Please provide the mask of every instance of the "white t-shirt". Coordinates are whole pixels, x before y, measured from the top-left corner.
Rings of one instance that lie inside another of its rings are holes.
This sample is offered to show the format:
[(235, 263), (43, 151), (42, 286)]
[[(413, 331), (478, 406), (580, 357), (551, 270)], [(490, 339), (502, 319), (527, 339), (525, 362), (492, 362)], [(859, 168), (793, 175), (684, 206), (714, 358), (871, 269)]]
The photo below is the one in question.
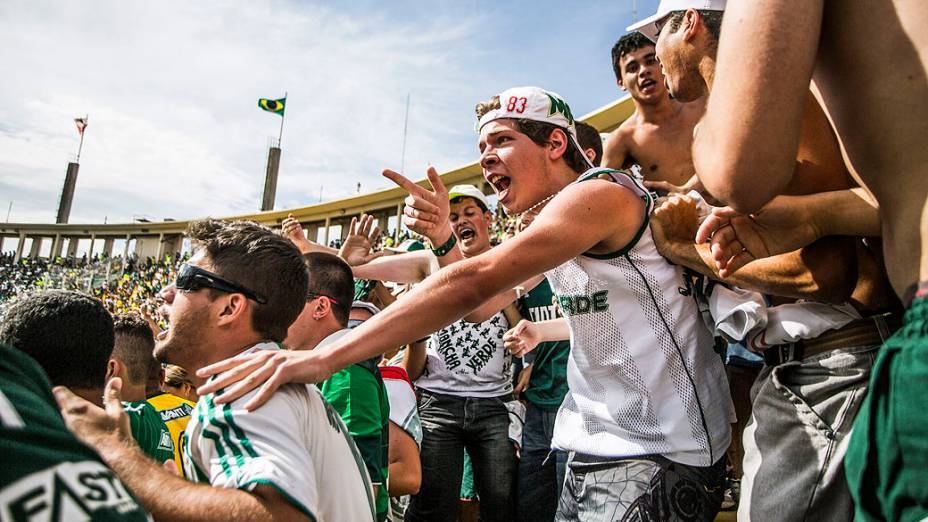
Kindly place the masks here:
[(423, 374), (416, 382), (416, 386), (431, 392), (464, 397), (498, 397), (512, 392), (511, 354), (503, 347), (502, 336), (510, 327), (503, 313), (499, 312), (483, 323), (471, 323), (460, 320), (431, 335), (426, 347), (427, 359)]
[[(290, 384), (279, 388), (266, 404), (250, 413), (242, 408), (258, 390), (248, 393), (229, 404), (215, 405), (214, 397), (222, 394), (222, 390), (200, 398), (185, 431), (184, 464), (186, 476), (216, 487), (235, 488), (250, 491), (260, 484), (273, 487), (302, 512), (318, 522), (369, 522), (376, 519), (372, 489), (364, 463), (343, 422), (314, 385)], [(261, 343), (244, 352), (263, 349), (280, 349), (275, 343)]]
[(400, 427), (416, 441), (417, 445), (421, 445), (422, 439), (422, 431), (415, 392), (406, 372), (403, 368), (396, 366), (382, 366), (380, 369), (390, 405), (390, 421)]
[[(609, 255), (580, 255), (545, 274), (570, 325), (571, 347), (567, 368), (569, 390), (557, 416), (552, 443), (553, 447), (603, 457), (630, 457), (655, 453), (686, 465), (709, 466), (721, 458), (730, 443), (731, 402), (724, 368), (720, 357), (713, 350), (713, 338), (704, 325), (693, 296), (687, 295), (681, 268), (668, 263), (656, 250), (645, 214), (635, 239), (626, 248)], [(582, 175), (581, 182), (606, 172), (645, 201), (648, 215), (653, 204), (647, 191), (624, 173), (597, 168)]]

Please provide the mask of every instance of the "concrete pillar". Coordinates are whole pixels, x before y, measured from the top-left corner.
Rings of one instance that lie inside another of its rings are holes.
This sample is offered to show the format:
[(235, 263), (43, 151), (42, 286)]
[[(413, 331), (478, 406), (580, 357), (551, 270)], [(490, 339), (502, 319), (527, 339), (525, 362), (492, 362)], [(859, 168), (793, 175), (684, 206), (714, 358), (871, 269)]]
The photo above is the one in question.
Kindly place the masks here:
[(307, 238), (315, 243), (317, 241), (319, 226), (318, 222), (315, 223), (312, 223), (304, 225), (304, 229), (306, 233)]
[(32, 245), (31, 245), (29, 257), (33, 259), (38, 257), (41, 249), (43, 238), (40, 236), (33, 236), (32, 239)]
[(329, 241), (329, 236), (331, 221), (331, 217), (326, 217), (324, 227), (323, 245), (328, 247)]
[(165, 249), (165, 238), (164, 233), (160, 233), (158, 239), (157, 259), (160, 260), (164, 257)]
[(131, 237), (130, 233), (125, 236), (124, 248), (123, 248), (120, 275), (119, 277), (122, 278), (125, 273), (128, 258), (129, 250), (129, 244)]
[(276, 196), (276, 191), (281, 151), (280, 147), (271, 147), (269, 150), (266, 172), (266, 177), (263, 196), (262, 200), (261, 211), (273, 210)]
[(103, 253), (108, 257), (112, 257), (112, 252), (114, 244), (114, 238), (110, 237), (104, 239)]
[(15, 261), (18, 262), (22, 259), (22, 256), (25, 245), (26, 236), (24, 232), (20, 232), (15, 257)]
[(79, 167), (78, 163), (71, 162), (68, 165), (65, 182), (62, 192), (57, 215), (56, 223), (68, 223), (70, 213), (74, 194)]
[(340, 239), (344, 241), (348, 234), (350, 226), (350, 218), (346, 217), (341, 220)]
[(402, 223), (403, 209), (403, 202), (398, 202), (396, 209), (396, 214), (397, 222), (393, 237), (395, 242), (398, 242)]
[(181, 250), (183, 239), (183, 234), (173, 234), (165, 237), (162, 241), (163, 246), (162, 249), (162, 256), (168, 254), (173, 256)]
[(92, 259), (94, 249), (95, 241), (95, 234), (91, 233), (91, 241), (88, 252), (87, 257), (88, 255), (88, 259)]
[(77, 255), (77, 251), (79, 243), (79, 238), (72, 236), (68, 240), (67, 256), (71, 257)]
[(381, 235), (386, 236), (389, 230), (389, 218), (392, 213), (388, 210), (382, 210), (377, 219), (381, 231)]
[(50, 259), (54, 259), (60, 256), (63, 246), (64, 239), (60, 234), (56, 234), (52, 246), (50, 253)]

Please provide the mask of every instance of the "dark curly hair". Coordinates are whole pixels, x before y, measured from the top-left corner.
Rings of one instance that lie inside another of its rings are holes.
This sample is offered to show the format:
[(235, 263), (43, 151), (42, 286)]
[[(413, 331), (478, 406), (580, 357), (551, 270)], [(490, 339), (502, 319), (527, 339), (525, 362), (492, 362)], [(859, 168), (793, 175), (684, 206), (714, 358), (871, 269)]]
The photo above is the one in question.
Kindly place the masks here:
[(107, 365), (114, 348), (114, 327), (113, 318), (100, 301), (88, 295), (72, 291), (49, 291), (31, 295), (9, 307), (0, 324), (0, 343), (11, 345), (32, 357), (44, 369), (53, 385), (60, 385), (81, 389), (102, 389), (105, 383)]
[(641, 33), (636, 31), (622, 36), (614, 45), (611, 52), (613, 69), (617, 79), (621, 79), (621, 58), (627, 54), (635, 51), (643, 47), (654, 47), (655, 44)]

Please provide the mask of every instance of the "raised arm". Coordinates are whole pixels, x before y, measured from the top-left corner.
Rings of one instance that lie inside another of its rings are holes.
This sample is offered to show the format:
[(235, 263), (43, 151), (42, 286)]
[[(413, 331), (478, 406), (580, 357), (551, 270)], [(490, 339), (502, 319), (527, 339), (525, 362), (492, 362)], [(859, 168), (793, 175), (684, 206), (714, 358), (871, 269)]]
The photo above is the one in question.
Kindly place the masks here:
[(281, 224), (283, 234), (300, 249), (301, 253), (320, 252), (329, 253), (335, 255), (339, 254), (337, 250), (317, 243), (307, 238), (300, 223), (292, 214), (288, 214), (288, 217), (283, 220)]
[(353, 275), (358, 278), (371, 280), (388, 281), (399, 283), (418, 283), (439, 269), (438, 263), (431, 251), (415, 251), (401, 254), (380, 257), (366, 264), (352, 267)]
[(754, 212), (782, 191), (791, 178), (799, 142), (801, 125), (819, 39), (824, 0), (730, 0), (727, 5), (720, 38), (715, 76), (705, 116), (694, 134), (693, 160), (698, 176), (709, 193), (740, 212)]

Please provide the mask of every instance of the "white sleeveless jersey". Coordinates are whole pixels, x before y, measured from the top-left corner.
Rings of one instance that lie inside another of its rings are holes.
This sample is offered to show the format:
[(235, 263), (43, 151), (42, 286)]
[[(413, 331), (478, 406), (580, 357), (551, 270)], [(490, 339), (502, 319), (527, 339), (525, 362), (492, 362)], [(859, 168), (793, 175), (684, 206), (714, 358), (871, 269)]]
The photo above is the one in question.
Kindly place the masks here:
[(427, 359), (423, 375), (416, 382), (416, 386), (435, 393), (467, 397), (495, 397), (504, 395), (512, 392), (511, 354), (504, 348), (502, 337), (509, 327), (503, 312), (499, 312), (483, 323), (471, 323), (460, 320), (432, 334), (426, 347)]
[(610, 255), (582, 255), (545, 274), (570, 325), (571, 349), (567, 367), (568, 392), (557, 416), (552, 445), (557, 448), (602, 457), (629, 457), (656, 453), (686, 465), (709, 466), (719, 459), (729, 446), (731, 402), (723, 362), (713, 350), (713, 339), (701, 320), (695, 301), (684, 282), (682, 269), (669, 263), (657, 252), (647, 223), (654, 204), (647, 190), (622, 172), (593, 168), (578, 179), (578, 183), (606, 173), (646, 201), (647, 214), (635, 239), (622, 250)]

